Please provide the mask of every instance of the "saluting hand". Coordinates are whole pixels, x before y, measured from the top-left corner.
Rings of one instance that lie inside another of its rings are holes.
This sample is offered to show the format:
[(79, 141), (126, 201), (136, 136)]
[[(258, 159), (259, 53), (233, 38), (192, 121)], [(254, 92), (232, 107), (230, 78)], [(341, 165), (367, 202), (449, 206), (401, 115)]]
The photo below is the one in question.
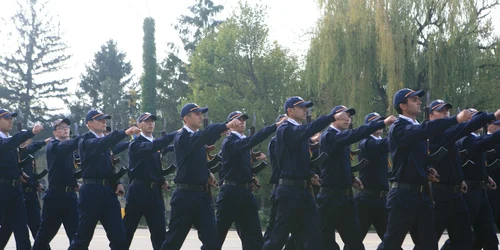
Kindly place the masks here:
[(500, 120), (500, 109), (498, 110), (494, 113), (496, 120)]
[(133, 126), (131, 127), (126, 130), (125, 129), (125, 134), (128, 136), (135, 134), (139, 134), (141, 131), (141, 129), (135, 126)]
[(346, 112), (342, 112), (334, 114), (334, 117), (336, 121), (343, 120), (349, 120), (349, 117)]
[(468, 109), (464, 109), (466, 110), (463, 110), (458, 114), (456, 118), (458, 123), (462, 123), (470, 120), (472, 116), (472, 114)]
[(391, 125), (395, 122), (397, 118), (393, 115), (390, 115), (390, 116), (384, 119), (384, 123), (386, 126), (390, 126)]
[(240, 126), (241, 126), (242, 122), (238, 119), (233, 119), (233, 120), (226, 124), (226, 127), (229, 129), (235, 129)]
[(33, 134), (35, 134), (35, 135), (39, 133), (43, 130), (43, 126), (39, 123), (37, 122), (34, 126), (32, 130)]
[(289, 119), (288, 118), (287, 116), (286, 116), (284, 117), (283, 117), (276, 123), (276, 127), (279, 127), (282, 123)]

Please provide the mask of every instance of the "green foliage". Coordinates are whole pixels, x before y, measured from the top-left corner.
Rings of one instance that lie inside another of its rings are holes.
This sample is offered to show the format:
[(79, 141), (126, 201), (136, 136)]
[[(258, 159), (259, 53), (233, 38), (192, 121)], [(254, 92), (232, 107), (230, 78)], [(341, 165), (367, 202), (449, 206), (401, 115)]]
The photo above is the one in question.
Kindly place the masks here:
[(141, 81), (142, 90), (141, 97), (141, 111), (144, 112), (156, 113), (156, 70), (157, 68), (156, 57), (155, 30), (155, 22), (153, 18), (149, 17), (145, 18), (143, 26), (144, 31), (143, 50), (143, 64), (144, 72)]
[(498, 78), (500, 65), (498, 51), (498, 38), (492, 36), (490, 18), (487, 14), (499, 1), (391, 0), (370, 1), (362, 0), (344, 1), (324, 0), (319, 2), (324, 13), (318, 24), (316, 36), (312, 39), (307, 58), (305, 77), (309, 92), (320, 101), (318, 109), (327, 110), (335, 105), (342, 104), (355, 107), (361, 115), (356, 118), (359, 123), (365, 114), (372, 111), (394, 113), (392, 106), (392, 96), (399, 88), (406, 87), (426, 90), (428, 94), (423, 103), (428, 105), (434, 99), (444, 99), (459, 106), (473, 106), (486, 109), (488, 99), (483, 98), (494, 89), (498, 92)]
[(126, 54), (118, 49), (116, 42), (112, 40), (108, 40), (94, 56), (94, 60), (90, 64), (86, 66), (86, 72), (81, 75), (81, 80), (76, 93), (77, 99), (70, 105), (73, 121), (81, 125), (84, 121), (85, 116), (88, 111), (93, 108), (100, 109), (112, 116), (111, 125), (112, 129), (123, 129), (129, 125), (129, 117), (134, 117), (138, 116), (136, 99), (138, 98), (135, 90), (138, 87), (131, 83), (131, 75), (132, 67), (130, 62), (126, 61)]

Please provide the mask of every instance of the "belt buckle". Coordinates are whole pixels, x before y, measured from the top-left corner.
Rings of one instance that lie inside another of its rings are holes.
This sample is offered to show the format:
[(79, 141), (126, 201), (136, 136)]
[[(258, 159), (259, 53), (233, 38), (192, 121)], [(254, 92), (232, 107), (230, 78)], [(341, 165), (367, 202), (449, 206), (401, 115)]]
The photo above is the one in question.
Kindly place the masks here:
[(461, 187), (458, 185), (455, 185), (453, 190), (456, 194), (457, 193), (461, 190)]
[(102, 181), (102, 185), (105, 186), (106, 186), (106, 179), (103, 179)]
[(72, 192), (72, 187), (68, 186), (65, 187), (65, 192)]
[(419, 192), (420, 190), (420, 193), (423, 193), (424, 189), (424, 185), (421, 185), (420, 188)]
[(349, 196), (349, 189), (346, 189), (345, 192), (345, 196)]
[(379, 195), (381, 199), (382, 198), (387, 194), (387, 191), (381, 191)]
[(154, 188), (155, 183), (153, 181), (152, 183), (151, 181), (150, 186), (151, 189)]
[(20, 180), (12, 180), (12, 186), (14, 187), (18, 184), (16, 183)]

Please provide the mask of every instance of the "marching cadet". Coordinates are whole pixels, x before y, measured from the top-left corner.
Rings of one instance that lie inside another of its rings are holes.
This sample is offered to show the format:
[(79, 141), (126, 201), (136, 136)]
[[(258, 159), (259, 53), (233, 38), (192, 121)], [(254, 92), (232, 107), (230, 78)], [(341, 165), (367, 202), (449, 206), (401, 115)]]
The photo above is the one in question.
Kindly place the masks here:
[(110, 119), (110, 116), (96, 110), (90, 110), (86, 116), (86, 124), (90, 131), (81, 136), (78, 147), (80, 153), (83, 184), (79, 191), (79, 222), (77, 232), (74, 236), (69, 249), (87, 249), (92, 238), (97, 222), (101, 221), (110, 242), (110, 248), (123, 250), (128, 248), (126, 247), (125, 232), (121, 216), (120, 205), (116, 195), (124, 195), (123, 185), (113, 177), (113, 173), (112, 158), (110, 152), (111, 148), (127, 136), (140, 132), (140, 128), (132, 127), (126, 130), (114, 131), (105, 137), (103, 134), (106, 130), (106, 119)]
[(369, 123), (361, 126), (353, 130), (348, 130), (351, 121), (351, 117), (357, 113), (354, 109), (340, 105), (333, 108), (331, 113), (335, 114), (342, 113), (347, 113), (346, 119), (338, 119), (333, 122), (327, 130), (323, 132), (320, 140), (321, 150), (329, 155), (321, 167), (321, 187), (317, 199), (321, 234), (325, 249), (340, 249), (338, 245), (335, 241), (335, 230), (337, 230), (347, 247), (351, 250), (365, 249), (362, 240), (361, 232), (355, 206), (353, 199), (353, 195), (351, 186), (357, 189), (363, 189), (363, 184), (358, 178), (354, 176), (351, 169), (350, 152), (350, 145), (365, 138), (376, 131), (392, 124), (396, 119), (393, 115), (383, 120)]
[(279, 184), (276, 190), (276, 204), (277, 208), (276, 217), (273, 230), (270, 234), (269, 239), (264, 243), (263, 250), (272, 249), (281, 249), (285, 244), (290, 232), (297, 230), (297, 235), (300, 236), (299, 245), (303, 245), (305, 249), (323, 249), (318, 223), (318, 215), (311, 185), (319, 185), (319, 177), (313, 174), (310, 165), (309, 140), (311, 136), (317, 133), (334, 121), (340, 119), (347, 119), (346, 114), (342, 112), (337, 114), (330, 113), (329, 115), (322, 116), (313, 122), (306, 125), (300, 125), (306, 118), (307, 108), (312, 107), (313, 103), (296, 96), (287, 99), (284, 105), (284, 109), (289, 119), (282, 124), (277, 130), (276, 154), (279, 167), (281, 171), (280, 175)]
[(155, 127), (156, 116), (150, 113), (142, 113), (137, 120), (137, 126), (143, 131), (130, 143), (129, 150), (129, 170), (128, 174), (131, 182), (126, 196), (127, 202), (125, 208), (125, 215), (123, 220), (126, 234), (127, 248), (129, 248), (141, 217), (144, 216), (151, 234), (151, 241), (154, 249), (159, 250), (165, 239), (165, 230), (166, 226), (165, 217), (165, 205), (163, 197), (162, 190), (168, 190), (169, 186), (162, 174), (161, 149), (165, 148), (172, 142), (176, 132), (166, 135), (159, 139), (154, 139), (153, 134)]
[[(235, 223), (238, 227), (243, 249), (261, 249), (263, 244), (263, 240), (259, 218), (257, 202), (252, 192), (256, 187), (255, 180), (252, 176), (251, 156), (250, 152), (252, 148), (262, 142), (276, 130), (286, 118), (286, 117), (274, 124), (265, 127), (251, 137), (247, 137), (243, 134), (245, 130), (246, 122), (249, 116), (239, 111), (234, 111), (229, 114), (227, 122), (237, 119), (241, 121), (241, 125), (231, 129), (229, 134), (223, 141), (221, 150), (223, 162), (222, 169), (219, 173), (222, 186), (217, 199), (216, 208), (217, 230), (222, 244), (225, 240), (226, 236), (231, 224)], [(266, 156), (262, 153), (257, 160), (264, 160)]]
[(70, 139), (70, 119), (56, 119), (52, 124), (54, 139), (47, 144), (46, 151), (46, 157), (48, 169), (48, 180), (49, 186), (43, 198), (42, 219), (40, 228), (35, 238), (33, 250), (48, 250), (50, 241), (55, 237), (62, 223), (63, 224), (70, 243), (76, 233), (78, 222), (77, 199), (76, 191), (79, 187), (74, 175), (74, 170), (73, 153), (78, 147), (79, 136), (74, 139)]
[(464, 110), (456, 117), (433, 120), (421, 125), (416, 120), (416, 116), (421, 113), (420, 107), (421, 103), (420, 97), (424, 96), (424, 91), (416, 91), (406, 88), (396, 92), (393, 101), (394, 108), (399, 113), (399, 117), (389, 130), (388, 137), (388, 142), (393, 162), (393, 171), (388, 181), (392, 182), (392, 187), (387, 196), (388, 220), (387, 229), (383, 240), (377, 249), (399, 249), (409, 231), (416, 245), (423, 249), (437, 249), (438, 245), (434, 230), (429, 230), (434, 227), (433, 210), (433, 203), (430, 197), (430, 189), (428, 181), (437, 182), (437, 172), (427, 166), (428, 155), (427, 138), (434, 136), (455, 124), (463, 122), (470, 118), (470, 112)]
[(169, 228), (166, 234), (166, 239), (161, 248), (165, 250), (176, 250), (180, 249), (193, 224), (197, 228), (199, 238), (203, 244), (202, 249), (213, 250), (221, 249), (221, 244), (217, 232), (210, 186), (216, 187), (217, 182), (213, 174), (210, 173), (207, 165), (206, 150), (206, 145), (213, 145), (227, 129), (233, 129), (241, 125), (241, 121), (234, 118), (231, 122), (214, 124), (208, 126), (203, 130), (199, 130), (203, 125), (203, 113), (207, 112), (209, 108), (202, 108), (193, 103), (187, 103), (181, 110), (180, 115), (184, 123), (182, 130), (175, 136), (174, 143), (175, 153), (177, 165), (177, 173), (175, 178), (176, 188), (172, 195), (171, 202), (171, 215), (169, 223)]
[(16, 244), (16, 249), (21, 250), (27, 250), (31, 249), (31, 244), (28, 231), (26, 211), (20, 178), (21, 172), (19, 168), (19, 163), (17, 147), (40, 132), (43, 128), (40, 124), (36, 124), (32, 130), (17, 132), (14, 136), (10, 136), (9, 131), (12, 130), (12, 118), (17, 116), (17, 113), (12, 113), (5, 109), (0, 109), (0, 217), (3, 223), (9, 223), (15, 236)]
[[(389, 169), (388, 154), (389, 150), (388, 143), (388, 139), (381, 137), (383, 129), (379, 129), (373, 133), (368, 137), (360, 142), (358, 147), (360, 151), (358, 156), (359, 160), (366, 159), (369, 163), (364, 167), (359, 169), (359, 178), (364, 188), (353, 198), (357, 208), (362, 240), (365, 238), (371, 225), (373, 225), (380, 239), (382, 240), (387, 228), (387, 219), (386, 196), (389, 189), (388, 180), (388, 167)], [(375, 123), (386, 119), (375, 112), (367, 114), (364, 120), (365, 124)]]
[[(479, 136), (480, 128), (476, 131), (471, 133), (457, 142), (459, 150), (464, 152), (462, 157), (464, 176), (465, 182), (467, 186), (467, 192), (463, 195), (469, 210), (469, 215), (474, 234), (473, 244), (478, 245), (484, 249), (498, 249), (498, 239), (496, 235), (493, 220), (493, 216), (491, 208), (488, 201), (485, 188), (496, 188), (496, 184), (487, 174), (486, 166), (485, 151), (493, 147), (500, 142), (500, 131), (490, 135)], [(495, 116), (485, 114), (474, 109), (469, 109), (473, 113), (473, 117), (486, 115), (490, 121), (499, 118), (500, 112), (496, 112)], [(449, 239), (445, 244), (444, 249), (451, 249)]]
[[(485, 115), (475, 116), (471, 121), (459, 124), (446, 129), (445, 131), (429, 139), (429, 151), (430, 155), (438, 155), (440, 151), (444, 152), (442, 158), (431, 161), (432, 166), (440, 175), (440, 183), (432, 183), (433, 197), (435, 201), (435, 226), (436, 234), (438, 241), (446, 228), (453, 249), (472, 249), (472, 238), (471, 223), (469, 217), (469, 211), (462, 194), (467, 192), (467, 186), (464, 181), (464, 176), (458, 148), (456, 142), (463, 137), (478, 129), (484, 124), (489, 121), (496, 118), (493, 114), (489, 115)], [(441, 100), (435, 100), (430, 104), (429, 121), (440, 119), (449, 118), (452, 105)]]
[[(33, 141), (30, 139), (20, 145), (18, 149), (19, 161), (19, 166), (26, 175), (28, 176), (22, 184), (25, 207), (26, 208), (27, 222), (28, 227), (32, 234), (33, 238), (35, 238), (40, 226), (40, 204), (38, 194), (42, 192), (43, 190), (42, 184), (36, 178), (35, 172), (36, 164), (34, 154), (48, 143), (52, 138), (48, 138), (43, 141)], [(12, 233), (12, 229), (9, 223), (3, 223), (0, 229), (0, 249), (4, 249), (10, 238)]]
[[(492, 148), (487, 151), (487, 160), (488, 168), (488, 172), (490, 176), (496, 183), (500, 183), (500, 169), (498, 168), (500, 165), (500, 143), (499, 143)], [(494, 221), (497, 227), (497, 232), (500, 232), (500, 189), (496, 189), (492, 190), (487, 190), (488, 198), (493, 213)], [(500, 120), (496, 120), (488, 125), (487, 130), (488, 130), (487, 134), (491, 135), (500, 130)]]

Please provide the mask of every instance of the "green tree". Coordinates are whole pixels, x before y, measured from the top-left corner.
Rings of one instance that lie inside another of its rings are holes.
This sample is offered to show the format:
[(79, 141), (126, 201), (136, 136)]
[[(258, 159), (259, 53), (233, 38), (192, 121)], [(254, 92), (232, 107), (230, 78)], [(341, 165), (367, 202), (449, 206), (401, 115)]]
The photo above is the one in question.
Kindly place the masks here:
[(155, 114), (156, 112), (156, 72), (157, 68), (156, 55), (155, 32), (155, 22), (153, 18), (149, 17), (145, 18), (143, 26), (144, 31), (143, 48), (143, 66), (144, 72), (141, 81), (142, 90), (141, 97), (141, 108), (142, 112), (149, 112)]
[(88, 110), (95, 108), (102, 109), (103, 112), (109, 113), (112, 116), (111, 127), (122, 129), (129, 125), (129, 117), (135, 117), (138, 112), (133, 110), (137, 108), (137, 104), (134, 102), (135, 107), (131, 108), (129, 99), (131, 99), (130, 91), (134, 92), (137, 87), (131, 81), (132, 77), (131, 73), (132, 69), (130, 62), (126, 60), (126, 54), (118, 49), (116, 41), (108, 40), (94, 56), (94, 60), (90, 64), (86, 66), (86, 72), (81, 75), (81, 80), (75, 94), (76, 100), (69, 105), (74, 121), (78, 122), (83, 121)]
[(3, 102), (8, 103), (11, 110), (17, 110), (20, 114), (19, 118), (25, 128), (30, 121), (45, 121), (47, 111), (59, 108), (49, 108), (46, 103), (51, 99), (66, 100), (67, 84), (70, 79), (54, 74), (64, 69), (67, 61), (71, 56), (66, 52), (67, 46), (63, 39), (57, 19), (48, 12), (46, 8), (47, 1), (39, 1), (19, 0), (17, 12), (6, 23), (2, 32), (6, 32), (9, 25), (13, 25), (15, 31), (8, 34), (16, 44), (12, 51), (4, 50), (5, 54), (0, 57), (0, 76), (3, 80), (0, 96)]
[[(160, 63), (158, 71), (159, 79), (157, 83), (158, 94), (157, 99), (158, 113), (162, 118), (161, 124), (163, 128), (169, 131), (176, 130), (181, 123), (178, 115), (180, 105), (186, 98), (189, 93), (188, 83), (193, 81), (188, 77), (187, 70), (189, 63), (184, 61), (179, 57), (180, 51), (173, 43), (169, 43), (169, 52), (166, 58)], [(189, 15), (183, 15), (178, 19), (179, 23), (173, 27), (176, 29), (183, 44), (184, 52), (191, 56), (200, 40), (206, 35), (216, 31), (218, 26), (223, 21), (215, 19), (215, 16), (223, 10), (223, 5), (216, 5), (210, 0), (196, 0), (195, 4), (189, 7), (190, 12)]]
[[(322, 101), (319, 108), (326, 110), (337, 104), (343, 104), (357, 108), (360, 114), (364, 114), (373, 111), (393, 113), (392, 97), (397, 90), (403, 87), (408, 87), (426, 90), (428, 94), (424, 99), (424, 104), (428, 105), (432, 99), (441, 98), (453, 103), (457, 106), (482, 106), (482, 91), (487, 86), (498, 84), (499, 55), (493, 51), (498, 50), (498, 39), (491, 35), (492, 30), (489, 12), (500, 1), (390, 0), (369, 1), (365, 0), (342, 1), (320, 0), (320, 7), (325, 11), (318, 24), (316, 35), (312, 40), (308, 54), (305, 76), (309, 93)], [(356, 118), (361, 121), (363, 115)]]

